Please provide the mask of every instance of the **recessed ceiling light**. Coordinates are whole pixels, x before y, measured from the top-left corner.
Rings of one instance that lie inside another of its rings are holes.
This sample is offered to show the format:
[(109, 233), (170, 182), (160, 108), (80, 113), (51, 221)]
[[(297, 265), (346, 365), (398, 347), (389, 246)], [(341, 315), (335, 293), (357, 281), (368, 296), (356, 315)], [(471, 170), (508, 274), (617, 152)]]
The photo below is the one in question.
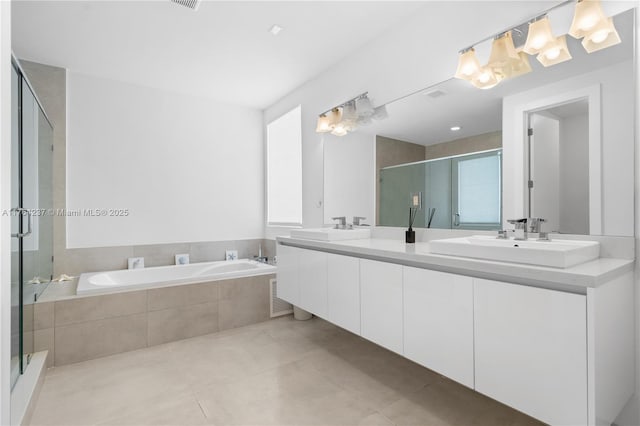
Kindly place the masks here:
[(284, 28), (276, 24), (274, 24), (269, 30), (270, 33), (275, 36), (279, 34)]
[(458, 131), (462, 129), (462, 127), (460, 126), (454, 126), (450, 127), (450, 130), (453, 131)]

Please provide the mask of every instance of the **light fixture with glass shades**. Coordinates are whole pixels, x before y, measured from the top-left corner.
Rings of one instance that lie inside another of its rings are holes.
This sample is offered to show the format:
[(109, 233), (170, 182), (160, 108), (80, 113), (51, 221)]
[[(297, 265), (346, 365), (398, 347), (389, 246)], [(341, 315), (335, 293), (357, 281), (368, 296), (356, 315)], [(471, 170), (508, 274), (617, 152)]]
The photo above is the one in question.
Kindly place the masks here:
[(381, 120), (387, 117), (387, 112), (384, 105), (374, 108), (368, 96), (368, 92), (365, 92), (319, 115), (317, 122), (316, 133), (330, 133), (336, 136), (343, 136), (354, 131), (360, 126), (369, 124), (373, 120)]
[[(607, 17), (602, 10), (600, 0), (568, 0), (551, 8), (534, 18), (481, 41), (460, 51), (455, 77), (468, 81), (477, 88), (486, 89), (494, 87), (504, 80), (522, 75), (533, 71), (529, 62), (529, 55), (536, 55), (536, 59), (546, 68), (572, 59), (567, 43), (566, 35), (554, 35), (551, 22), (548, 13), (557, 8), (576, 3), (573, 20), (569, 33), (573, 38), (582, 39), (582, 45), (587, 52), (591, 53), (617, 44), (621, 42), (611, 17)], [(491, 53), (488, 62), (484, 65), (478, 60), (474, 46), (492, 39)], [(522, 36), (526, 32), (526, 40), (522, 46), (515, 45), (513, 37), (515, 32)]]

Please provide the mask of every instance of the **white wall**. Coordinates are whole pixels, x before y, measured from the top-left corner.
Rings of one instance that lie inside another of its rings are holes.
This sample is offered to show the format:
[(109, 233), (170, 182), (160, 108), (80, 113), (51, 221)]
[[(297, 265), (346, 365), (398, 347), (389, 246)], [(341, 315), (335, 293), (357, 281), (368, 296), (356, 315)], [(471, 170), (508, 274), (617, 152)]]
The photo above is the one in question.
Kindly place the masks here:
[(602, 156), (600, 164), (602, 169), (602, 201), (601, 205), (602, 221), (602, 234), (612, 236), (634, 236), (634, 143), (633, 112), (634, 96), (633, 91), (629, 89), (633, 84), (634, 74), (632, 61), (626, 61), (612, 66), (503, 98), (503, 145), (504, 163), (512, 166), (504, 169), (503, 191), (504, 197), (504, 218), (524, 217), (525, 174), (523, 147), (525, 128), (522, 124), (522, 108), (526, 105), (534, 105), (548, 98), (560, 97), (565, 93), (570, 93), (600, 85), (601, 113), (601, 142)]
[(325, 134), (323, 139), (324, 149), (324, 224), (336, 223), (330, 217), (346, 216), (347, 223), (352, 223), (353, 217), (358, 216), (367, 218), (363, 223), (375, 224), (375, 168), (371, 166), (375, 163), (375, 136), (355, 132), (342, 137)]
[(128, 217), (67, 217), (67, 248), (73, 248), (262, 238), (264, 228), (263, 143), (262, 116), (259, 110), (222, 104), (205, 98), (192, 97), (71, 72), (68, 76), (67, 209), (130, 209)]
[[(11, 207), (11, 75), (11, 1), (0, 1), (0, 211), (8, 211)], [(10, 345), (11, 333), (10, 329), (11, 309), (11, 261), (10, 238), (11, 229), (9, 216), (0, 215), (0, 284), (0, 337), (0, 424), (7, 426), (10, 422)]]

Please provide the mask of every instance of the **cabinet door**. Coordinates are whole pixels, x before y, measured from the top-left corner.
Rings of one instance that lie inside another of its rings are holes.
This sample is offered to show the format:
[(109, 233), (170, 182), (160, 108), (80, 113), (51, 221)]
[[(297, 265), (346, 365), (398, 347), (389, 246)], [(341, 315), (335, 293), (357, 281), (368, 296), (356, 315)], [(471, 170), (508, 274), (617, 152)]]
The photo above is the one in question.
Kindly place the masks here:
[(476, 390), (549, 424), (587, 425), (587, 379), (586, 296), (474, 278), (475, 376)]
[(403, 289), (404, 305), (404, 356), (424, 366), (442, 374), (471, 388), (474, 386), (473, 333), (473, 278), (417, 268), (404, 267)]
[(277, 244), (277, 297), (295, 305), (299, 305), (298, 265), (298, 253), (300, 249), (280, 244)]
[(325, 319), (327, 312), (327, 253), (318, 251), (299, 249), (299, 274), (300, 298), (299, 307)]
[(402, 266), (394, 264), (362, 259), (360, 264), (361, 318), (361, 335), (369, 340), (402, 355), (403, 351), (402, 324), (403, 320), (402, 307)]
[(351, 257), (332, 254), (328, 254), (328, 314), (327, 319), (337, 325), (356, 334), (360, 335), (360, 298), (359, 259)]

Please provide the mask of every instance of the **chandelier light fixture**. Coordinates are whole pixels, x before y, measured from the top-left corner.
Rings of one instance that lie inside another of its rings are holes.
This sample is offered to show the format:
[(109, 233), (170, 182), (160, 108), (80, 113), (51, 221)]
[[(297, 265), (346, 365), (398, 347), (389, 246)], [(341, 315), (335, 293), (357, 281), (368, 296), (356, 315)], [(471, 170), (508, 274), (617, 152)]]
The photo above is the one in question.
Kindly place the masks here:
[(374, 108), (368, 96), (368, 92), (365, 92), (319, 115), (317, 122), (316, 133), (330, 133), (336, 136), (343, 136), (356, 130), (360, 126), (369, 124), (373, 120), (381, 120), (387, 117), (386, 109), (384, 105)]
[[(475, 44), (460, 51), (455, 77), (468, 81), (477, 88), (486, 89), (494, 87), (504, 80), (522, 75), (533, 71), (529, 62), (529, 55), (536, 55), (536, 59), (545, 67), (551, 66), (573, 59), (567, 45), (566, 35), (554, 36), (548, 12), (571, 3), (576, 3), (573, 20), (569, 33), (573, 38), (582, 39), (582, 45), (587, 52), (591, 53), (617, 44), (621, 42), (611, 17), (607, 17), (602, 10), (600, 0), (568, 0), (549, 9), (539, 16), (493, 36), (484, 39)], [(476, 55), (474, 46), (491, 39), (493, 40), (489, 60), (485, 65), (481, 65)], [(517, 28), (528, 24), (527, 40), (522, 48), (517, 49), (513, 41), (512, 32), (524, 33)]]

